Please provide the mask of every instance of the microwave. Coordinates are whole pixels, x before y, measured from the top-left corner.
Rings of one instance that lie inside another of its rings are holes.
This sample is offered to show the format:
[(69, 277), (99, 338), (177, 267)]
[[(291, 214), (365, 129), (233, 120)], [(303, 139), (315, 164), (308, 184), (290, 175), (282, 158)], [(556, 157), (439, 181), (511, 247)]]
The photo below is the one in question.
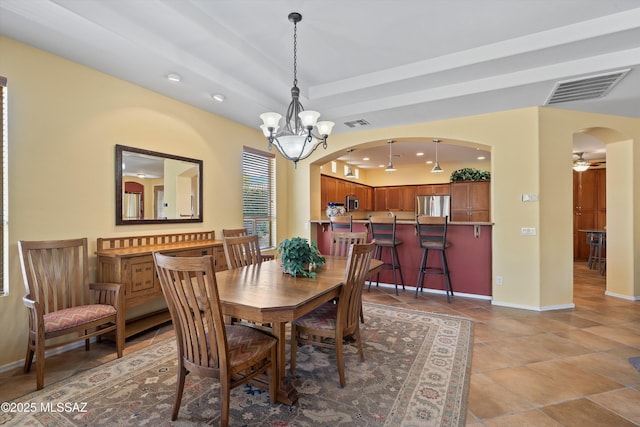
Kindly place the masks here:
[(349, 212), (354, 211), (358, 211), (359, 209), (359, 201), (357, 197), (352, 195), (348, 195), (347, 197), (346, 195), (345, 205), (346, 211)]

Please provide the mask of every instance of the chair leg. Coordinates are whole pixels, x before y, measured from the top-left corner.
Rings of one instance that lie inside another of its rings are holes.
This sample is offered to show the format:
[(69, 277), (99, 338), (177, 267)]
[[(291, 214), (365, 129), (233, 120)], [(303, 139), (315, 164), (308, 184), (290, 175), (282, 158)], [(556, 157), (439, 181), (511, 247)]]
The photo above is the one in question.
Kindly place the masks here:
[(449, 294), (454, 297), (450, 276), (447, 259), (446, 257), (445, 250), (441, 251), (442, 256), (443, 270), (445, 281), (446, 288), (447, 298), (448, 303), (450, 303), (450, 296)]
[(395, 287), (395, 291), (396, 295), (399, 295), (398, 290), (398, 284), (396, 272), (397, 268), (396, 261), (395, 253), (396, 254), (395, 246), (390, 248), (391, 262), (391, 266), (393, 274), (393, 278)]
[(362, 301), (360, 304), (360, 319), (361, 323), (365, 323), (363, 312), (363, 310)]
[(398, 252), (397, 247), (398, 246), (393, 246), (393, 251), (395, 254), (396, 263), (394, 263), (394, 268), (396, 268), (396, 266), (399, 273), (401, 282), (402, 282), (402, 287), (404, 291), (405, 289), (405, 284), (404, 280)]
[(346, 382), (344, 366), (344, 362), (343, 345), (344, 337), (340, 336), (336, 336), (335, 338), (336, 356), (338, 367), (340, 383), (341, 387), (346, 387)]
[(417, 299), (419, 288), (422, 292), (424, 287), (424, 282), (425, 272), (428, 256), (428, 249), (424, 247), (420, 268), (416, 285), (416, 289), (415, 298)]
[(176, 394), (173, 407), (172, 417), (172, 421), (175, 421), (177, 419), (180, 408), (186, 376), (187, 372), (185, 368), (183, 367), (181, 362), (179, 362), (177, 383), (176, 386)]
[(228, 376), (223, 380), (221, 377), (220, 382), (220, 402), (221, 412), (220, 427), (228, 427), (229, 423), (230, 411), (230, 392), (231, 388), (230, 383), (230, 379)]
[(360, 359), (360, 362), (364, 362), (365, 360), (363, 348), (360, 331), (358, 326), (355, 332), (355, 339)]
[(34, 355), (34, 350), (32, 346), (31, 339), (30, 337), (29, 339), (27, 351), (25, 358), (25, 364), (24, 362), (23, 372), (26, 373), (30, 372)]
[(37, 390), (41, 390), (44, 386), (45, 353), (45, 349), (44, 338), (42, 340), (38, 340), (36, 343), (35, 355), (36, 359), (36, 385)]

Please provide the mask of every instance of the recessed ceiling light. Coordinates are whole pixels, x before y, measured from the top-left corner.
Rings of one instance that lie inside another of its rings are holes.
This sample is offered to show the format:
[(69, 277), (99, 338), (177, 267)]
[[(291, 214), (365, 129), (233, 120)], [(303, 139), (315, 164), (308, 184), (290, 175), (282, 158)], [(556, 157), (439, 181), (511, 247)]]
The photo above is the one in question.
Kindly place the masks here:
[(167, 79), (173, 82), (179, 82), (181, 81), (181, 77), (179, 74), (173, 73), (171, 73), (167, 75)]
[(485, 156), (481, 156), (477, 157), (477, 160), (484, 160), (485, 158)]
[(383, 164), (382, 164), (381, 164), (378, 166), (383, 168), (387, 166)]
[(212, 94), (211, 97), (215, 100), (219, 102), (223, 102), (225, 100), (225, 96), (221, 94)]
[(425, 154), (422, 152), (418, 152), (417, 151), (416, 156), (422, 156)]
[(426, 164), (433, 164), (433, 161), (431, 160), (427, 161), (426, 160)]
[(368, 161), (371, 159), (369, 157), (365, 157), (364, 156), (363, 161)]

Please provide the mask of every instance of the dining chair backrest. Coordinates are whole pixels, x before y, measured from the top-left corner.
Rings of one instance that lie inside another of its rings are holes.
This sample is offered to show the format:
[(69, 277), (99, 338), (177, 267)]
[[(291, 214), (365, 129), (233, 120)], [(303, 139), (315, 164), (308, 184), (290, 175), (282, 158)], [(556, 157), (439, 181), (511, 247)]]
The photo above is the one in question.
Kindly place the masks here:
[(430, 216), (416, 216), (416, 224), (419, 244), (421, 248), (436, 249), (445, 249), (447, 246), (447, 239), (446, 241), (448, 217), (444, 216), (442, 217)]
[(262, 257), (260, 249), (259, 239), (257, 235), (246, 235), (248, 236), (228, 237), (223, 237), (223, 246), (227, 263), (227, 267), (230, 269), (239, 268), (248, 265), (262, 263)]
[(179, 257), (167, 256), (157, 253), (153, 254), (160, 284), (172, 317), (176, 338), (179, 343), (178, 354), (185, 361), (189, 369), (199, 371), (203, 368), (227, 369), (227, 339), (218, 291), (214, 266), (213, 257), (209, 255), (201, 257)]
[(373, 243), (355, 244), (349, 247), (348, 258), (345, 274), (338, 302), (338, 314), (336, 322), (336, 327), (343, 329), (343, 336), (347, 336), (359, 326), (360, 318), (360, 314), (362, 307), (362, 291), (364, 287), (364, 283), (367, 277), (375, 246), (374, 242)]
[(337, 231), (332, 233), (332, 240), (330, 250), (330, 256), (347, 257), (350, 246), (354, 244), (363, 244), (367, 242), (367, 231), (359, 232), (341, 232)]
[(370, 231), (372, 235), (372, 240), (375, 240), (377, 245), (392, 245), (396, 240), (396, 216), (373, 216), (369, 218)]
[(236, 229), (222, 229), (223, 237), (231, 237), (246, 236), (249, 234), (247, 228), (238, 228)]
[(349, 231), (349, 232), (353, 231), (353, 221), (352, 214), (348, 216), (334, 216), (330, 218), (331, 231)]

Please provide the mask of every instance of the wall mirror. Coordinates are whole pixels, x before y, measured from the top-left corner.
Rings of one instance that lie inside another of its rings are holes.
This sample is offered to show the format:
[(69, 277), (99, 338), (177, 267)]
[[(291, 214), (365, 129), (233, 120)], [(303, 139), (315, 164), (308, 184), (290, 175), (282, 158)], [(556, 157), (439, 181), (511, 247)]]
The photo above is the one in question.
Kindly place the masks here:
[(203, 222), (202, 206), (203, 184), (203, 164), (202, 160), (188, 158), (120, 145), (116, 145), (116, 225), (175, 223)]

